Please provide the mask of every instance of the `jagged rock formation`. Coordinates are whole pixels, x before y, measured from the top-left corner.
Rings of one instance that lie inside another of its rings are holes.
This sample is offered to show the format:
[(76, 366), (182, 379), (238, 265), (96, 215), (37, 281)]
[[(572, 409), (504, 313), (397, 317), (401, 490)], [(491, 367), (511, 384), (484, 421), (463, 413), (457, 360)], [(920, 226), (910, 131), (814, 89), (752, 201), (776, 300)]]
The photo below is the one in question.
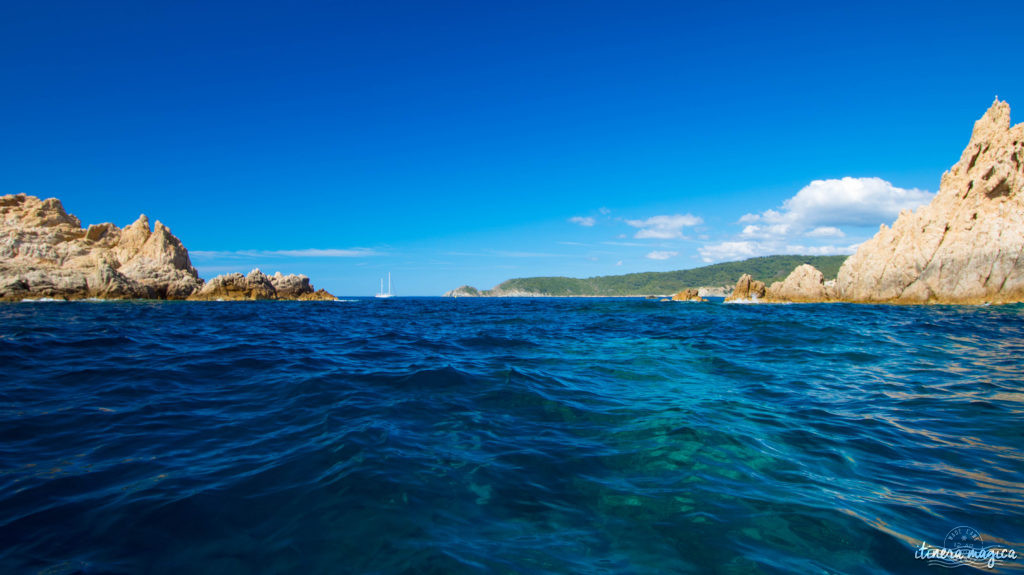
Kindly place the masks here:
[(143, 215), (133, 224), (123, 229), (107, 222), (82, 229), (79, 219), (65, 211), (57, 198), (43, 199), (20, 194), (0, 196), (0, 301), (42, 297), (76, 299), (92, 297), (110, 299), (137, 298), (185, 298), (202, 284), (182, 243), (158, 220), (151, 231), (148, 218)]
[(817, 302), (828, 301), (835, 298), (835, 282), (825, 282), (824, 274), (814, 267), (808, 264), (799, 265), (783, 282), (774, 282), (766, 291), (764, 302)]
[(700, 296), (698, 289), (690, 288), (686, 288), (671, 296), (671, 301), (682, 301), (705, 302), (708, 301)]
[(188, 253), (180, 240), (158, 220), (152, 228), (147, 217), (143, 214), (132, 224), (122, 229), (111, 223), (96, 224), (83, 229), (79, 219), (65, 211), (60, 201), (53, 197), (45, 200), (23, 194), (0, 196), (0, 302), (37, 298), (78, 299), (90, 298), (113, 299), (143, 298), (158, 299), (185, 299), (200, 291), (225, 295), (205, 299), (267, 299), (336, 300), (324, 290), (314, 291), (307, 276), (277, 274), (271, 279), (256, 270), (248, 276), (233, 274), (216, 278), (205, 287), (190, 261)]
[(468, 285), (464, 285), (460, 287), (449, 291), (444, 294), (444, 297), (481, 297), (482, 295), (480, 291), (476, 288)]
[(258, 269), (254, 269), (246, 277), (239, 273), (234, 273), (217, 276), (209, 281), (197, 292), (187, 298), (194, 301), (223, 300), (273, 300), (278, 299), (308, 301), (330, 301), (338, 299), (322, 289), (315, 291), (306, 275), (282, 275), (279, 271), (269, 278)]
[(766, 290), (764, 282), (757, 280), (753, 280), (752, 276), (748, 274), (743, 274), (739, 279), (733, 289), (732, 293), (726, 298), (726, 302), (740, 301), (743, 302), (763, 300), (766, 295)]
[(863, 244), (842, 266), (837, 279), (837, 299), (858, 302), (931, 303), (1024, 302), (1024, 123), (1010, 128), (1010, 107), (997, 99), (985, 114), (975, 123), (969, 143), (958, 162), (942, 176), (939, 192), (930, 204), (915, 211), (903, 211), (891, 228), (883, 225), (875, 236)]

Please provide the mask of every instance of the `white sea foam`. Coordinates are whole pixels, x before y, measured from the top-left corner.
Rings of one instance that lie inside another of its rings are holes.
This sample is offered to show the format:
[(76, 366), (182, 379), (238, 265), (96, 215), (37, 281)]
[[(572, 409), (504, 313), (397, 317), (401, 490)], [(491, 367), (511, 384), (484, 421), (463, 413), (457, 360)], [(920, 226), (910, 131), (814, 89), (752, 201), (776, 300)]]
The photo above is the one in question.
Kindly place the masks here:
[(43, 297), (41, 298), (26, 298), (21, 300), (22, 303), (33, 303), (56, 302), (64, 302), (64, 299)]

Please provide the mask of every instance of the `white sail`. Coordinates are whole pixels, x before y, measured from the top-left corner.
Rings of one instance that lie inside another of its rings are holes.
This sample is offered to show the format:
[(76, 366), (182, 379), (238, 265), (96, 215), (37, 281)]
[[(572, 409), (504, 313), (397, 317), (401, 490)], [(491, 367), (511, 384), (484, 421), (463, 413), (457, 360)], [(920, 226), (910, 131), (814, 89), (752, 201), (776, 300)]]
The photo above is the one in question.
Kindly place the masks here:
[(390, 298), (395, 296), (392, 291), (391, 282), (391, 275), (389, 271), (388, 276), (388, 288), (387, 292), (384, 291), (383, 284), (383, 278), (381, 278), (381, 287), (379, 293), (374, 296), (377, 298)]

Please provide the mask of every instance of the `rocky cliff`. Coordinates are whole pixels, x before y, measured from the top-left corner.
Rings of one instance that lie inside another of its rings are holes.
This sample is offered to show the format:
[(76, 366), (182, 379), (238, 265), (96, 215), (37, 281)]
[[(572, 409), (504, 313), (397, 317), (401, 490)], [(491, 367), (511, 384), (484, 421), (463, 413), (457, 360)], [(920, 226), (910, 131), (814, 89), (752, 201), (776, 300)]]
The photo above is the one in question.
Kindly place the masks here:
[[(44, 200), (23, 194), (0, 196), (0, 301), (16, 301), (33, 298), (81, 299), (88, 298), (115, 299), (143, 298), (156, 299), (184, 299), (205, 289), (181, 241), (158, 220), (152, 227), (145, 214), (123, 229), (111, 223), (96, 224), (83, 229), (79, 219), (65, 211), (60, 201), (54, 198)], [(335, 299), (322, 290), (314, 292), (306, 276), (277, 276), (266, 280), (269, 290), (254, 292), (269, 299)], [(209, 283), (223, 286), (231, 282), (218, 277)]]
[(202, 284), (181, 242), (158, 220), (152, 228), (145, 215), (123, 229), (109, 223), (93, 225), (83, 229), (79, 220), (65, 211), (60, 201), (55, 198), (45, 200), (20, 194), (0, 196), (0, 301), (42, 297), (76, 299), (92, 297), (112, 299), (135, 298), (163, 298), (180, 299), (188, 296)]
[[(1011, 127), (1009, 104), (996, 100), (974, 126), (969, 143), (956, 164), (942, 176), (939, 191), (932, 202), (915, 210), (902, 211), (891, 228), (883, 224), (876, 235), (861, 245), (855, 254), (844, 262), (834, 283), (825, 281), (822, 273), (810, 265), (800, 265), (785, 280), (769, 286), (761, 302), (814, 302), (833, 301), (911, 304), (946, 303), (952, 304), (1007, 303), (1024, 301), (1024, 123)], [(745, 292), (750, 276), (743, 276), (730, 300)]]
[(956, 164), (942, 176), (939, 192), (930, 204), (915, 211), (903, 211), (891, 228), (883, 225), (875, 236), (863, 244), (841, 267), (837, 280), (837, 299), (856, 302), (932, 303), (1024, 302), (1024, 123), (1011, 127), (1009, 104), (996, 100), (985, 114), (975, 123), (969, 143)]

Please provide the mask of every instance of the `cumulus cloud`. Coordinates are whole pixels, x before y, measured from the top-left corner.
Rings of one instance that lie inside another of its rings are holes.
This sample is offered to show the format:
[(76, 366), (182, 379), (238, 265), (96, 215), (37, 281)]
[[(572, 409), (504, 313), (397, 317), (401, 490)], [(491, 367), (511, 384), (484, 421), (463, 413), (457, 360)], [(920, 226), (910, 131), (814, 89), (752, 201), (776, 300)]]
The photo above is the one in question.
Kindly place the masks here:
[(703, 261), (707, 263), (718, 261), (724, 261), (742, 259), (755, 256), (759, 252), (759, 247), (757, 243), (752, 241), (728, 241), (715, 244), (706, 245), (697, 249)]
[(813, 181), (784, 202), (780, 210), (767, 210), (759, 214), (746, 214), (739, 219), (741, 223), (789, 224), (793, 229), (804, 229), (816, 227), (861, 226), (876, 226), (881, 223), (891, 223), (902, 209), (913, 209), (930, 202), (935, 194), (919, 189), (906, 189), (897, 187), (885, 180), (875, 177), (861, 178), (845, 177), (841, 179), (817, 180)]
[(576, 216), (569, 218), (569, 222), (577, 224), (584, 227), (593, 227), (596, 223), (593, 217)]
[(672, 251), (652, 251), (646, 255), (646, 258), (656, 260), (666, 260), (679, 254), (678, 252)]
[[(882, 223), (891, 223), (902, 210), (916, 208), (931, 201), (935, 194), (923, 190), (900, 188), (878, 177), (858, 178), (846, 177), (840, 179), (816, 180), (801, 189), (778, 208), (743, 215), (738, 222), (745, 225), (737, 238), (703, 246), (697, 251), (705, 262), (721, 261), (776, 254), (825, 255), (849, 254)], [(857, 241), (849, 245), (814, 245), (818, 242), (846, 238), (849, 233)]]
[(626, 220), (627, 225), (641, 229), (633, 236), (638, 239), (673, 239), (682, 237), (682, 228), (695, 226), (703, 223), (702, 218), (689, 214), (661, 215), (651, 217), (644, 220)]

